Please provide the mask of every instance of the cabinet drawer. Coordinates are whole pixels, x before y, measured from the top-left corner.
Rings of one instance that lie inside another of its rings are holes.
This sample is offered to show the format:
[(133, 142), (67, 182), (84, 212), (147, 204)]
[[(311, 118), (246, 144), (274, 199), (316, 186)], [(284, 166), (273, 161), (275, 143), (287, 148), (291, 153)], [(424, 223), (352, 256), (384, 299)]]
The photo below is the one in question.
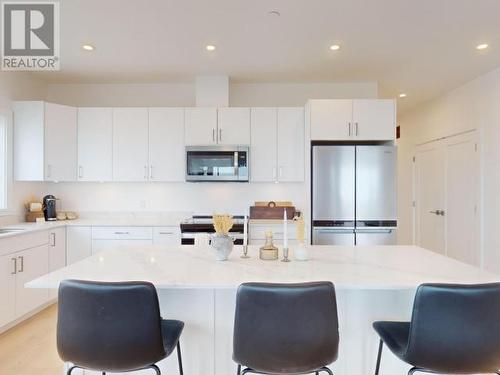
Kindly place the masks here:
[(138, 240), (141, 239), (152, 239), (152, 227), (92, 227), (92, 239), (107, 239), (111, 240), (130, 239)]
[(180, 227), (173, 226), (171, 227), (157, 227), (153, 228), (153, 243), (163, 245), (181, 245), (181, 238)]
[[(279, 240), (283, 239), (283, 224), (250, 224), (249, 231), (249, 237), (251, 240), (256, 239), (256, 240), (261, 239), (265, 239), (265, 234), (268, 230), (273, 232), (273, 238)], [(296, 228), (295, 224), (288, 223), (288, 239), (297, 239), (296, 232)]]
[(12, 253), (46, 244), (48, 243), (48, 231), (44, 230), (34, 232), (26, 233), (20, 233), (14, 236), (5, 238), (0, 240), (0, 256), (3, 255)]

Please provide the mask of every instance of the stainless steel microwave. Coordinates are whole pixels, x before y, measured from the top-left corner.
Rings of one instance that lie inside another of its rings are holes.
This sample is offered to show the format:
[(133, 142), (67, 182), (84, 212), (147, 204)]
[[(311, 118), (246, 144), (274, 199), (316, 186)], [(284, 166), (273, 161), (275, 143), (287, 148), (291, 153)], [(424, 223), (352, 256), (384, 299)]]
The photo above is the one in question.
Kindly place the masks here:
[(249, 146), (186, 146), (186, 173), (185, 177), (186, 181), (194, 182), (211, 181), (244, 182), (248, 182), (249, 176)]

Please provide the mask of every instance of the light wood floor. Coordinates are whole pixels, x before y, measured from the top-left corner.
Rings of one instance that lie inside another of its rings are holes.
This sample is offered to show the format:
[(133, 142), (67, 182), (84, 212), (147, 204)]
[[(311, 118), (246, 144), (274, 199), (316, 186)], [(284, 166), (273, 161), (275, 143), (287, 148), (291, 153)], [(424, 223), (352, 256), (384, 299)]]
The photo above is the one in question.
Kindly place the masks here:
[(56, 331), (57, 305), (52, 305), (29, 319), (0, 335), (0, 375), (59, 375), (63, 374), (63, 363), (58, 356), (56, 346)]

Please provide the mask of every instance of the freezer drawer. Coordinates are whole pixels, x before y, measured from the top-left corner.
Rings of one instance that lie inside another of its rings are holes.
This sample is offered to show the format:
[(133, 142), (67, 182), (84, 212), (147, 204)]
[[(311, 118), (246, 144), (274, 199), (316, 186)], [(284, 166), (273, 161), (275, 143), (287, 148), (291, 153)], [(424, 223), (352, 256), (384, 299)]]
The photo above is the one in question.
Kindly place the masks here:
[(380, 228), (378, 229), (358, 229), (355, 231), (356, 243), (357, 246), (366, 246), (389, 245), (396, 245), (396, 229), (391, 228), (385, 229)]
[(331, 245), (350, 246), (354, 246), (355, 244), (354, 230), (339, 229), (325, 228), (313, 228), (313, 245)]
[(397, 217), (396, 206), (396, 148), (393, 146), (356, 146), (356, 222), (395, 222)]
[(330, 220), (341, 221), (354, 221), (355, 197), (355, 146), (327, 146), (313, 145), (312, 196), (312, 210), (313, 220), (318, 221), (326, 221)]

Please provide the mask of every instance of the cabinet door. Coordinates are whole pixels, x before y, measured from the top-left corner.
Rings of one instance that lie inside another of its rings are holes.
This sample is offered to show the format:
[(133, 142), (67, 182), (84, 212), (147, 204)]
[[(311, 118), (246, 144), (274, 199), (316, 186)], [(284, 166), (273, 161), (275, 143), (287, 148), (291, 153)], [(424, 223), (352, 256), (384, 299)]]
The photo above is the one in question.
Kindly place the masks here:
[[(57, 228), (49, 231), (49, 245), (48, 249), (49, 263), (49, 272), (51, 272), (62, 268), (66, 266), (66, 228)], [(58, 289), (49, 289), (49, 299), (53, 299), (57, 298), (58, 293)]]
[(0, 298), (2, 302), (0, 305), (0, 327), (15, 319), (15, 273), (17, 272), (16, 267), (16, 254), (12, 255), (8, 255), (0, 257)]
[(148, 180), (148, 112), (147, 108), (113, 108), (113, 181), (143, 181)]
[(251, 134), (250, 155), (251, 159), (250, 168), (250, 180), (253, 182), (275, 182), (277, 178), (277, 108), (251, 108)]
[(352, 113), (352, 100), (338, 100), (313, 100), (309, 101), (310, 110), (311, 136), (311, 140), (347, 140), (351, 139), (353, 134)]
[(150, 173), (149, 177), (151, 181), (177, 181), (182, 182), (185, 178), (185, 157), (184, 134), (184, 108), (149, 108), (149, 141), (150, 163)]
[(91, 256), (92, 250), (91, 227), (78, 227), (68, 226), (66, 229), (66, 253), (67, 265), (69, 265)]
[(246, 145), (250, 144), (250, 108), (218, 108), (217, 128), (218, 132), (217, 136), (218, 144), (227, 145)]
[(217, 143), (217, 108), (185, 108), (185, 141), (186, 145), (212, 145)]
[(45, 245), (36, 247), (17, 253), (17, 264), (18, 268), (16, 276), (16, 317), (20, 317), (42, 305), (48, 301), (48, 289), (41, 289), (25, 288), (25, 283), (42, 276), (48, 273), (48, 247), (46, 243)]
[(181, 245), (181, 236), (180, 229), (177, 225), (176, 227), (157, 227), (153, 228), (153, 244), (160, 245)]
[(111, 108), (78, 108), (78, 181), (112, 181), (112, 157), (113, 113)]
[(353, 101), (353, 114), (354, 134), (356, 139), (361, 140), (395, 140), (395, 104), (394, 100), (361, 99)]
[(73, 107), (49, 103), (45, 103), (45, 140), (44, 144), (45, 166), (45, 179), (51, 181), (76, 181), (77, 177), (77, 109)]
[(305, 130), (304, 119), (304, 109), (301, 107), (291, 107), (289, 108), (278, 108), (277, 115), (278, 139), (277, 146), (278, 154), (277, 158), (278, 174), (278, 180), (282, 182), (299, 182), (304, 181), (304, 165), (305, 161), (304, 142), (305, 142), (304, 135)]

